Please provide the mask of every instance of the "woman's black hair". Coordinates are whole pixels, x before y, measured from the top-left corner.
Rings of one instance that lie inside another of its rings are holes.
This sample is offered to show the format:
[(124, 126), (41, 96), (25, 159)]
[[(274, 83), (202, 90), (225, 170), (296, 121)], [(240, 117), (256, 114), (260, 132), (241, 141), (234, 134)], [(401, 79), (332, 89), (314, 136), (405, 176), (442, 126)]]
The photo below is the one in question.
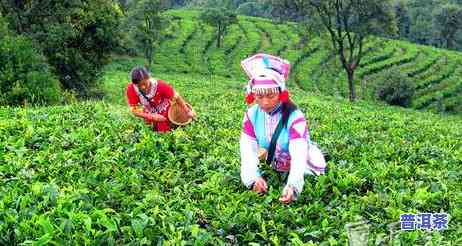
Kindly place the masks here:
[(286, 127), (287, 127), (288, 120), (290, 116), (290, 114), (296, 110), (297, 110), (297, 106), (289, 99), (287, 102), (283, 102), (281, 107), (282, 115), (283, 126)]
[[(288, 101), (282, 103), (281, 108), (282, 116), (283, 126), (286, 127), (288, 122), (288, 119), (291, 113), (298, 109), (297, 108), (297, 107), (289, 98)], [(281, 89), (279, 87), (279, 93), (281, 93)]]
[(148, 71), (146, 68), (139, 66), (132, 69), (131, 74), (132, 83), (137, 84), (143, 80), (149, 78), (150, 76)]

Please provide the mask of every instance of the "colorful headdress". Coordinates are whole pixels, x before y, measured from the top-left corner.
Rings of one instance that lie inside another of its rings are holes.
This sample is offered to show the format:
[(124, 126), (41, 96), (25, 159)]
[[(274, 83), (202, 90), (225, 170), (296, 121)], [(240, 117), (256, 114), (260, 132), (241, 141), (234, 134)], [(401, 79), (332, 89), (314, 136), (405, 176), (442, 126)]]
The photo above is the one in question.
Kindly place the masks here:
[(280, 98), (283, 102), (287, 101), (289, 96), (285, 83), (288, 78), (290, 69), (290, 64), (287, 60), (274, 56), (260, 53), (241, 61), (241, 66), (249, 78), (246, 88), (246, 103), (251, 104), (254, 100), (254, 94), (266, 94), (276, 92), (280, 92)]

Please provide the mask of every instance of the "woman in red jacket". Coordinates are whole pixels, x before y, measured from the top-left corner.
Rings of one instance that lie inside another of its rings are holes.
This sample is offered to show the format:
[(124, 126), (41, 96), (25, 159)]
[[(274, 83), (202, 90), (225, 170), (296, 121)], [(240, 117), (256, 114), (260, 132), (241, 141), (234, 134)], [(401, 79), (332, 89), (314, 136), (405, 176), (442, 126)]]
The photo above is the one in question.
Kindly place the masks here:
[(136, 116), (144, 119), (146, 123), (154, 125), (154, 130), (160, 132), (166, 132), (171, 130), (171, 123), (168, 119), (168, 111), (172, 102), (175, 102), (179, 104), (191, 118), (195, 117), (195, 113), (188, 107), (187, 107), (185, 102), (179, 94), (175, 92), (172, 86), (161, 80), (157, 80), (151, 77), (148, 71), (142, 67), (135, 67), (131, 72), (132, 83), (128, 84), (126, 92), (128, 103), (131, 109), (131, 112)]

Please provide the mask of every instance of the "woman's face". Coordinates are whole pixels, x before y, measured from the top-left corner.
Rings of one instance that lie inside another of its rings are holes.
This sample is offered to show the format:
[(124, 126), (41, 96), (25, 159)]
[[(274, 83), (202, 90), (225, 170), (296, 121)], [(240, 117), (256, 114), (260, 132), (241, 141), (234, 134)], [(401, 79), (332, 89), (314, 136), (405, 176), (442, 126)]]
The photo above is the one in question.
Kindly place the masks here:
[(147, 93), (149, 90), (151, 85), (150, 82), (149, 78), (147, 78), (143, 80), (138, 83), (138, 87), (144, 92)]
[(273, 93), (269, 94), (261, 95), (256, 95), (255, 98), (256, 102), (260, 107), (262, 110), (268, 113), (272, 111), (280, 102), (279, 95), (279, 93)]

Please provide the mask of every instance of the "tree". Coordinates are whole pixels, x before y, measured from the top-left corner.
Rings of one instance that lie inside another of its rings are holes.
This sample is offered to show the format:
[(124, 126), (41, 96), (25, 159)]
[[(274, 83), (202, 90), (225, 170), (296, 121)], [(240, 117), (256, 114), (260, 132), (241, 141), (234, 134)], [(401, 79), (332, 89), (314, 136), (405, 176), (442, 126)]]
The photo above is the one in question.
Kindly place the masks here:
[(271, 13), (273, 6), (270, 0), (190, 0), (186, 1), (188, 6), (194, 8), (198, 8), (203, 9), (220, 7), (232, 11), (236, 11), (234, 12), (241, 15), (256, 16), (267, 17), (271, 17)]
[(119, 5), (121, 9), (124, 13), (126, 13), (129, 7), (130, 3), (130, 1), (128, 0), (118, 0), (117, 2)]
[(269, 17), (271, 14), (272, 10), (272, 6), (270, 2), (265, 0), (266, 1), (246, 1), (242, 3), (240, 3), (236, 9), (236, 12), (240, 15), (254, 16), (258, 16)]
[(29, 38), (15, 34), (8, 29), (8, 24), (0, 13), (0, 60), (2, 61), (0, 64), (0, 105), (26, 105), (31, 104), (36, 105), (53, 104), (62, 101), (62, 92), (57, 78), (51, 73), (49, 65), (46, 62), (46, 58), (35, 48), (33, 43)]
[(332, 50), (338, 57), (347, 75), (350, 101), (354, 101), (356, 97), (354, 78), (354, 72), (359, 66), (364, 53), (363, 46), (368, 36), (375, 35), (394, 34), (396, 31), (396, 26), (390, 0), (307, 0), (303, 1), (295, 0), (284, 0), (294, 5), (299, 12), (301, 16), (313, 26), (312, 30), (320, 29), (317, 26), (323, 26), (329, 38)]
[(302, 3), (295, 5), (293, 0), (279, 0), (281, 1), (272, 0), (272, 9), (271, 13), (272, 17), (278, 18), (281, 21), (301, 21), (306, 17), (310, 18), (309, 17), (304, 15), (303, 11), (300, 11), (298, 8), (301, 6), (303, 6)]
[(457, 32), (462, 29), (462, 7), (454, 4), (445, 4), (442, 8), (436, 9), (433, 13), (433, 25), (436, 32), (440, 40), (443, 41), (446, 48), (451, 49), (455, 47), (454, 44), (457, 36)]
[(394, 4), (396, 20), (398, 29), (398, 34), (400, 38), (408, 38), (409, 36), (411, 23), (411, 19), (409, 14), (409, 10), (407, 5), (407, 1), (403, 0), (399, 0)]
[(217, 44), (217, 48), (221, 48), (221, 43), (227, 29), (230, 25), (238, 22), (237, 15), (231, 11), (227, 10), (223, 8), (220, 9), (216, 8), (210, 8), (203, 11), (200, 16), (200, 19), (206, 23), (216, 28)]
[(169, 0), (143, 0), (145, 1), (138, 2), (132, 16), (135, 20), (131, 24), (136, 26), (133, 33), (134, 37), (136, 41), (143, 51), (143, 54), (147, 62), (147, 67), (150, 68), (152, 64), (155, 49), (159, 46), (162, 37), (163, 31), (169, 22), (168, 18), (161, 14), (169, 7)]
[(391, 105), (394, 105), (406, 107), (410, 106), (416, 89), (416, 85), (414, 81), (409, 78), (407, 74), (400, 71), (399, 68), (392, 68), (382, 73), (377, 79), (378, 81), (376, 89), (376, 95), (379, 99), (384, 101)]
[(179, 7), (184, 6), (187, 2), (187, 0), (172, 0), (171, 2), (172, 6), (176, 6)]
[(432, 18), (431, 14), (434, 8), (438, 8), (440, 5), (433, 0), (410, 0), (406, 3), (409, 9), (409, 13), (411, 20), (410, 32), (409, 37), (410, 41), (421, 44), (431, 45), (433, 40), (432, 23)]
[(254, 16), (261, 12), (259, 3), (254, 2), (248, 2), (244, 3), (239, 5), (239, 6), (236, 10), (237, 13), (241, 15)]
[(119, 45), (119, 26), (122, 12), (117, 4), (111, 0), (91, 0), (87, 1), (73, 0), (66, 1), (0, 1), (0, 11), (7, 19), (12, 29), (18, 33), (31, 39), (47, 58), (48, 62), (53, 68), (64, 88), (76, 90), (81, 95), (87, 95), (100, 76), (102, 67), (109, 62), (110, 53)]
[(188, 2), (189, 6), (196, 7), (204, 9), (212, 8), (216, 8), (219, 6), (222, 8), (230, 10), (234, 10), (237, 7), (234, 1), (232, 0), (189, 0)]

